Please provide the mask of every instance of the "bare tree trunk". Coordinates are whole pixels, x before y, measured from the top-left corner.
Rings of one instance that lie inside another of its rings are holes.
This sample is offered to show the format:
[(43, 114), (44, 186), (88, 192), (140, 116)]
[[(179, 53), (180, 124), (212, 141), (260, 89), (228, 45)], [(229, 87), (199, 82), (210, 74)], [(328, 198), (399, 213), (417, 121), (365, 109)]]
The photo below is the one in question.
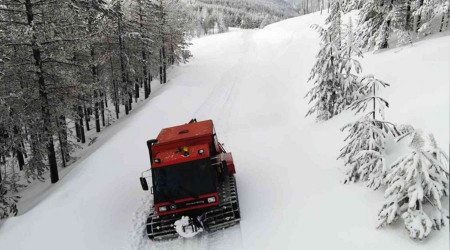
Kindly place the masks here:
[[(14, 143), (13, 150), (18, 162), (20, 171), (24, 170), (23, 169), (24, 163), (25, 165), (24, 157), (23, 153), (24, 149), (22, 146), (23, 143), (21, 139), (20, 142), (17, 142), (17, 139), (14, 139)], [(14, 132), (14, 136), (15, 138), (20, 137), (20, 131), (17, 125), (14, 125), (13, 132)], [(12, 112), (11, 110), (11, 114), (12, 116)]]
[(79, 105), (78, 108), (79, 121), (80, 135), (81, 143), (85, 143), (86, 142), (85, 135), (84, 127), (83, 122), (83, 109), (81, 105)]
[(321, 2), (319, 2), (320, 8), (320, 14), (322, 15), (323, 4), (323, 0), (322, 1), (318, 0)]
[(148, 90), (150, 96), (151, 93), (151, 83), (153, 79), (153, 74), (152, 76), (151, 72), (149, 72), (148, 83), (147, 81), (148, 85)]
[(163, 45), (162, 47), (162, 51), (163, 67), (163, 83), (165, 84), (167, 81), (166, 64), (166, 56), (165, 45)]
[(104, 128), (106, 126), (105, 121), (105, 103), (107, 103), (106, 100), (106, 94), (105, 96), (105, 100), (104, 102), (103, 97), (100, 103), (100, 108), (101, 114), (102, 124)]
[(139, 82), (136, 78), (135, 87), (135, 102), (137, 103), (140, 96), (139, 89)]
[(159, 52), (160, 56), (160, 63), (159, 70), (160, 84), (163, 84), (163, 74), (162, 59), (162, 47)]
[[(38, 44), (36, 35), (33, 35), (31, 40), (33, 56), (35, 64), (38, 70), (36, 72), (38, 80), (39, 93), (39, 97), (41, 104), (43, 122), (44, 130), (44, 136), (45, 136), (48, 155), (48, 159), (50, 170), (51, 183), (56, 183), (59, 179), (56, 156), (53, 139), (53, 135), (51, 131), (51, 114), (49, 109), (49, 105), (48, 94), (45, 81), (41, 56), (41, 52)], [(28, 24), (31, 29), (35, 32), (35, 26), (33, 22), (34, 20), (33, 3), (29, 0), (25, 0), (25, 5)]]
[(57, 121), (58, 133), (57, 132), (58, 136), (59, 146), (61, 158), (62, 164), (64, 169), (66, 166), (66, 159), (65, 146), (66, 142), (63, 141), (63, 137), (61, 132), (61, 128), (62, 129), (60, 125), (61, 125), (60, 121)]
[(407, 0), (406, 5), (406, 9), (405, 26), (405, 30), (409, 31), (412, 30), (411, 23), (411, 0)]
[[(446, 22), (445, 21), (446, 14), (443, 14), (442, 16), (440, 28), (439, 32), (443, 32), (445, 29)], [(448, 11), (447, 13), (447, 19), (448, 17)], [(447, 22), (448, 24), (448, 21)]]
[(125, 114), (128, 115), (130, 110), (129, 109), (129, 103), (127, 93), (123, 93), (123, 102), (125, 106)]
[(114, 79), (114, 72), (113, 63), (113, 59), (111, 56), (110, 60), (111, 74), (111, 78), (113, 90), (113, 101), (115, 109), (116, 117), (116, 119), (119, 119), (119, 114), (120, 110), (119, 108), (120, 104), (119, 97), (118, 88), (115, 80)]
[[(64, 151), (62, 147), (60, 146), (61, 161), (62, 161), (63, 168), (67, 167), (66, 166), (65, 152)], [(58, 138), (61, 145), (62, 142), (62, 139), (60, 134), (58, 134)]]
[[(81, 136), (80, 125), (78, 119), (75, 119), (75, 130), (76, 134), (77, 142), (80, 142), (81, 140)], [(78, 108), (76, 105), (74, 108), (74, 112), (77, 112), (78, 114)]]
[(104, 104), (106, 108), (108, 108), (108, 104), (107, 99), (108, 101), (107, 94), (106, 90), (105, 89), (103, 93), (102, 91), (102, 93), (104, 100)]
[[(145, 44), (143, 43), (141, 44), (142, 48), (142, 53), (141, 51), (142, 57), (143, 76), (143, 80), (141, 83), (144, 87), (144, 98), (146, 99), (149, 97), (148, 80), (147, 58), (147, 57), (145, 49)], [(140, 12), (139, 13), (140, 25), (141, 33), (143, 33), (144, 24), (143, 22), (142, 7), (140, 4), (139, 8)], [(138, 3), (141, 4), (140, 0)]]
[(90, 129), (90, 123), (89, 125), (90, 118), (88, 109), (87, 109), (85, 104), (83, 104), (84, 114), (85, 121), (86, 125), (86, 130), (89, 131)]
[[(419, 30), (421, 25), (420, 22), (421, 24), (421, 14), (420, 14), (418, 15), (417, 15), (415, 27), (416, 28), (415, 32), (416, 31), (417, 34)], [(420, 0), (418, 1), (418, 5), (417, 7), (419, 8), (423, 6), (423, 4), (424, 0)]]
[(64, 153), (64, 157), (66, 161), (69, 161), (70, 159), (70, 155), (68, 141), (68, 134), (67, 130), (68, 130), (66, 121), (66, 117), (63, 115), (62, 114), (59, 118), (60, 136), (61, 136), (60, 143), (60, 147), (62, 147)]
[(97, 133), (101, 131), (100, 124), (99, 106), (98, 97), (98, 91), (96, 90), (94, 90), (94, 109), (95, 119), (96, 131)]
[(114, 102), (116, 117), (116, 119), (119, 119), (120, 107), (119, 99), (118, 94), (118, 90), (116, 84), (116, 83), (113, 79), (112, 81), (113, 85), (114, 97)]
[[(122, 87), (124, 91), (123, 95), (127, 95), (129, 82), (128, 75), (126, 69), (125, 61), (124, 48), (124, 43), (122, 35), (122, 28), (121, 26), (122, 18), (123, 17), (119, 16), (118, 21), (119, 45), (120, 62), (121, 66), (122, 84)], [(129, 102), (125, 96), (124, 104), (125, 106), (125, 111), (126, 115), (128, 115), (131, 108)]]
[(128, 100), (129, 110), (132, 110), (132, 102), (133, 104), (132, 99), (133, 99), (132, 96), (132, 92), (130, 92), (132, 91), (128, 92)]

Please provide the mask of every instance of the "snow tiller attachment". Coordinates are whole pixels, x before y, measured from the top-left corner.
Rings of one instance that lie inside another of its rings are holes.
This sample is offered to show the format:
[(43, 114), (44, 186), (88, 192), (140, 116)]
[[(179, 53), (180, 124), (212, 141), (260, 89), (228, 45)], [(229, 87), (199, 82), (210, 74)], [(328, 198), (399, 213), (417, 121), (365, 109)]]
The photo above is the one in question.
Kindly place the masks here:
[(175, 238), (179, 236), (191, 237), (203, 231), (211, 232), (238, 224), (240, 220), (240, 214), (236, 184), (234, 176), (235, 169), (231, 153), (227, 153), (217, 139), (212, 120), (198, 122), (194, 119), (187, 124), (163, 129), (156, 139), (147, 141), (147, 145), (150, 153), (151, 169), (143, 172), (140, 179), (143, 190), (149, 190), (147, 178), (152, 180), (151, 191), (153, 195), (154, 206), (147, 220), (146, 227), (148, 237), (152, 240), (159, 240)]

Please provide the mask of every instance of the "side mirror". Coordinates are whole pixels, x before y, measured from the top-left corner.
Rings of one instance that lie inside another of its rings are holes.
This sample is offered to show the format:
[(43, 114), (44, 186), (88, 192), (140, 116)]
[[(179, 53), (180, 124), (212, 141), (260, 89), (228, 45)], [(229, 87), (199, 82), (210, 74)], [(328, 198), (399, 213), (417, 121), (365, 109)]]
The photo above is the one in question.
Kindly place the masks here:
[(142, 188), (144, 191), (148, 191), (149, 189), (146, 179), (144, 177), (140, 177), (140, 181)]

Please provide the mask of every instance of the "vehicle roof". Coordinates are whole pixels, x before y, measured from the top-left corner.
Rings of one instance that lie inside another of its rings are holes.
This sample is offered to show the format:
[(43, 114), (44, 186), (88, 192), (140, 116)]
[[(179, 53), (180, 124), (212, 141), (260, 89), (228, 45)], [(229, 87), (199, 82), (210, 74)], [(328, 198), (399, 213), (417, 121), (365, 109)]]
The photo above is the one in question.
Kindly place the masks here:
[[(210, 157), (210, 154), (208, 144), (200, 144), (202, 145), (197, 145), (186, 147), (188, 154), (186, 155), (183, 154), (184, 152), (181, 147), (178, 149), (165, 150), (156, 154), (156, 159), (160, 159), (160, 162), (155, 162), (152, 164), (152, 168), (156, 168), (171, 165), (192, 161), (198, 160)], [(203, 150), (202, 154), (199, 153), (199, 150)]]
[(212, 120), (208, 120), (204, 121), (196, 122), (183, 125), (166, 128), (161, 130), (157, 138), (158, 144), (164, 144), (177, 141), (181, 141), (187, 139), (196, 138), (209, 135), (213, 135), (213, 124)]

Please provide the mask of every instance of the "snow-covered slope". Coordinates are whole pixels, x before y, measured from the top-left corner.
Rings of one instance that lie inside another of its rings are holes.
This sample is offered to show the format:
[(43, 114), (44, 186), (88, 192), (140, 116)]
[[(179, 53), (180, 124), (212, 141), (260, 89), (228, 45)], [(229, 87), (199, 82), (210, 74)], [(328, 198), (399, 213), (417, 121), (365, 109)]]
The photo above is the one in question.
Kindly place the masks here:
[[(158, 91), (145, 106), (124, 122), (120, 123), (121, 129), (86, 159), (82, 161), (62, 180), (51, 188), (47, 197), (26, 214), (8, 220), (0, 226), (0, 249), (169, 249), (173, 248), (196, 249), (443, 249), (449, 249), (448, 226), (442, 232), (433, 232), (427, 240), (420, 242), (410, 240), (401, 224), (381, 230), (375, 229), (377, 212), (383, 201), (382, 192), (375, 192), (358, 185), (342, 185), (339, 167), (343, 163), (336, 160), (344, 135), (338, 128), (355, 118), (348, 112), (323, 123), (316, 123), (312, 118), (303, 118), (309, 105), (303, 97), (311, 85), (306, 81), (318, 50), (318, 37), (309, 25), (323, 22), (325, 15), (313, 14), (288, 20), (268, 26), (262, 30), (240, 30), (195, 40), (192, 49), (195, 57), (190, 63), (173, 69), (169, 83)], [(233, 152), (237, 169), (237, 180), (242, 218), (240, 226), (192, 239), (182, 239), (154, 244), (143, 237), (142, 226), (149, 203), (149, 194), (141, 190), (138, 178), (141, 172), (150, 166), (145, 141), (156, 136), (161, 128), (187, 122), (192, 117), (214, 120), (219, 137), (229, 151)], [(449, 71), (450, 35), (446, 34), (440, 37), (433, 37), (410, 46), (366, 55), (362, 62), (365, 73), (372, 73), (393, 85), (383, 95), (392, 103), (386, 118), (394, 122), (408, 123), (435, 134), (441, 147), (446, 148), (449, 143)], [(448, 199), (444, 203), (448, 210)]]

